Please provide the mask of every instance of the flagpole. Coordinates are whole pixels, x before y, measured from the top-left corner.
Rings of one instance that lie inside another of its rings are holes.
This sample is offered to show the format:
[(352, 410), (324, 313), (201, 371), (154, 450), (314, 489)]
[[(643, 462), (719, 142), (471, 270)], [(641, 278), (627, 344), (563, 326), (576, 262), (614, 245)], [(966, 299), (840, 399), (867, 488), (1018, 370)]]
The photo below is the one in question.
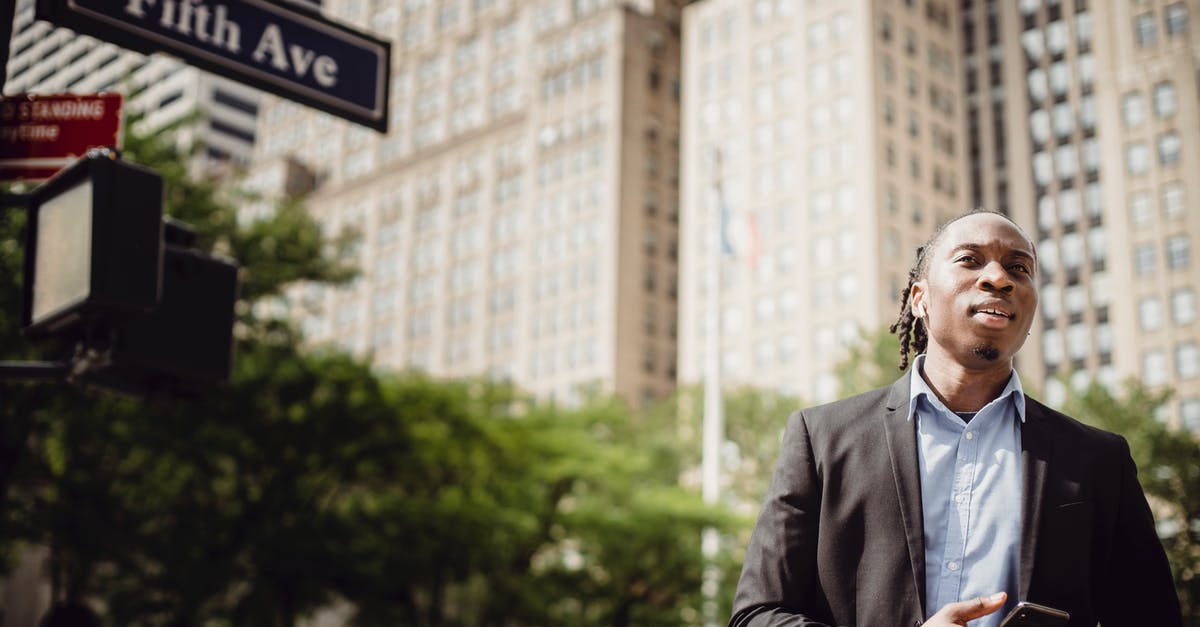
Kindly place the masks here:
[[(707, 291), (705, 323), (706, 327), (705, 372), (702, 438), (702, 494), (705, 504), (714, 505), (719, 501), (720, 471), (720, 447), (723, 433), (720, 380), (720, 309), (722, 281), (722, 252), (721, 237), (723, 202), (721, 175), (721, 154), (719, 149), (713, 149), (713, 164), (715, 201), (712, 205), (711, 225), (707, 232), (709, 257), (710, 279)], [(706, 625), (713, 627), (717, 625), (717, 594), (719, 586), (719, 573), (715, 561), (719, 548), (719, 535), (716, 529), (706, 526), (702, 538), (702, 551), (705, 563), (702, 590), (704, 600), (703, 611)]]

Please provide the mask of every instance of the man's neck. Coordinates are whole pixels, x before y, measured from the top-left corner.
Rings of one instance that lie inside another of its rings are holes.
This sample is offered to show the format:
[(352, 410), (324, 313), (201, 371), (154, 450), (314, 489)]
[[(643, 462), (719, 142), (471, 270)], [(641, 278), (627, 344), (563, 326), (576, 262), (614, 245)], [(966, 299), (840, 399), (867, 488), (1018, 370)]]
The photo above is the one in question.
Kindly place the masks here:
[(945, 355), (941, 355), (931, 350), (926, 356), (919, 374), (948, 409), (957, 412), (975, 412), (994, 399), (1005, 389), (1011, 377), (1012, 363), (1008, 360), (982, 368), (973, 368), (962, 365)]

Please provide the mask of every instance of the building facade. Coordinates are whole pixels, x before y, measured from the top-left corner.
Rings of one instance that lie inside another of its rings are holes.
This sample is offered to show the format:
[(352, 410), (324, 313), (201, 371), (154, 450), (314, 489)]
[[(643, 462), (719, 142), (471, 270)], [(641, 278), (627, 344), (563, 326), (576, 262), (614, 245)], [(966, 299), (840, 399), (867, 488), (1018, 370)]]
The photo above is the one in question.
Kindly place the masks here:
[(1132, 376), (1153, 387), (1169, 387), (1177, 391), (1161, 418), (1200, 430), (1200, 325), (1197, 321), (1196, 293), (1200, 280), (1192, 246), (1200, 221), (1195, 172), (1200, 168), (1200, 101), (1197, 82), (1195, 2), (1088, 2), (1081, 0), (999, 2), (976, 2), (963, 17), (973, 187), (976, 203), (1005, 207), (1037, 240), (1042, 278), (1041, 313), (1021, 358), (1022, 368), (1055, 404), (1064, 396), (1067, 386), (1081, 386), (1094, 379), (1114, 388)]
[(678, 11), (671, 2), (548, 1), (535, 3), (479, 0), (470, 3), (409, 0), (405, 2), (326, 2), (326, 14), (393, 41), (390, 130), (382, 135), (273, 98), (265, 101), (251, 185), (269, 194), (279, 191), (297, 165), (311, 172), (314, 185), (306, 205), (331, 234), (352, 228), (360, 237), (353, 255), (362, 272), (355, 284), (339, 288), (303, 287), (293, 293), (289, 304), (313, 344), (332, 343), (393, 369), (419, 368), (438, 376), (490, 376), (514, 381), (534, 394), (570, 404), (594, 393), (616, 392), (636, 404), (666, 395), (675, 386), (675, 360), (679, 82)]
[[(686, 8), (684, 24), (684, 77), (680, 358), (680, 381), (700, 381), (705, 361), (707, 293), (718, 279), (722, 380), (728, 383), (774, 388), (816, 403), (835, 399), (839, 390), (833, 366), (860, 334), (896, 320), (915, 249), (940, 221), (958, 213), (968, 201), (967, 164), (961, 129), (965, 127), (957, 2), (824, 2), (704, 0)], [(757, 225), (758, 247), (755, 258), (724, 256), (714, 243), (721, 205)]]

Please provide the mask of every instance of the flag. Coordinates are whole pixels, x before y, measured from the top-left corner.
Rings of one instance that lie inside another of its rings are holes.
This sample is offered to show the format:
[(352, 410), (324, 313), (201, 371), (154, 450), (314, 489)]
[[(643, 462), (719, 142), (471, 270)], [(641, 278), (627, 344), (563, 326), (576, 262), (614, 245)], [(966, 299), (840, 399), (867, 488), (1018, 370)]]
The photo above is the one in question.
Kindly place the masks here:
[(719, 198), (721, 222), (721, 242), (722, 252), (739, 259), (747, 259), (753, 268), (756, 264), (760, 246), (758, 228), (755, 215), (751, 212), (734, 212), (725, 202), (723, 198)]

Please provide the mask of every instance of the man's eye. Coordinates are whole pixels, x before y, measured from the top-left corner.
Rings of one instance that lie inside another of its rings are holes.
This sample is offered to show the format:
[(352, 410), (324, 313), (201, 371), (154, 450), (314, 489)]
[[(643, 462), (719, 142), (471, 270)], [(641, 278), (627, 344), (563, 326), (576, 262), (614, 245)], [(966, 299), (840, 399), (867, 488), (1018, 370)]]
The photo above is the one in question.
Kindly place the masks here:
[(1027, 274), (1031, 272), (1029, 267), (1024, 264), (1012, 264), (1011, 268), (1019, 272)]
[(956, 261), (960, 263), (975, 263), (976, 259), (970, 255), (964, 255), (959, 257)]

